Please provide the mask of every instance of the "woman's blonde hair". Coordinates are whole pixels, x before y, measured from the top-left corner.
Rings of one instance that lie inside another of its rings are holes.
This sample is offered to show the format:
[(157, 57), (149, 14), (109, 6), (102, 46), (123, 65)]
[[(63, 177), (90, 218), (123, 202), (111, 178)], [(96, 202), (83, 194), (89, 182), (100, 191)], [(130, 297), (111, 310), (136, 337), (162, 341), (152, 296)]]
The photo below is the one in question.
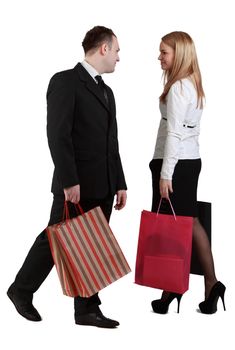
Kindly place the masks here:
[(171, 47), (174, 51), (174, 61), (172, 69), (164, 71), (164, 88), (163, 92), (160, 97), (160, 101), (164, 103), (166, 102), (166, 97), (168, 93), (170, 88), (176, 81), (186, 78), (190, 78), (196, 89), (198, 98), (197, 106), (203, 107), (203, 103), (204, 93), (202, 85), (202, 80), (197, 58), (196, 51), (193, 40), (187, 33), (179, 31), (174, 31), (162, 37), (162, 42), (167, 45)]

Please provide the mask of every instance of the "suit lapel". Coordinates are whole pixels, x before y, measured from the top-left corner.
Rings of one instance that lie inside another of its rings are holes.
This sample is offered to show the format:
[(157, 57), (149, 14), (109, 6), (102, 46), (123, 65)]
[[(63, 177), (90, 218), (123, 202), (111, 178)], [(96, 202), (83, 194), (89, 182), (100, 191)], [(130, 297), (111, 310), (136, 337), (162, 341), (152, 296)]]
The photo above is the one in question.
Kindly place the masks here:
[(110, 124), (114, 118), (116, 114), (115, 106), (115, 102), (114, 97), (112, 91), (109, 86), (106, 85), (106, 87), (109, 103), (110, 120)]
[[(105, 98), (101, 90), (95, 82), (94, 80), (86, 70), (81, 64), (82, 63), (78, 63), (75, 67), (75, 70), (77, 70), (79, 74), (79, 78), (83, 81), (86, 87), (92, 94), (96, 96), (102, 105), (106, 108), (109, 113), (110, 111), (110, 109), (106, 102)], [(113, 99), (113, 97), (111, 97), (110, 96), (109, 91), (108, 94), (109, 100), (111, 103), (111, 98)]]

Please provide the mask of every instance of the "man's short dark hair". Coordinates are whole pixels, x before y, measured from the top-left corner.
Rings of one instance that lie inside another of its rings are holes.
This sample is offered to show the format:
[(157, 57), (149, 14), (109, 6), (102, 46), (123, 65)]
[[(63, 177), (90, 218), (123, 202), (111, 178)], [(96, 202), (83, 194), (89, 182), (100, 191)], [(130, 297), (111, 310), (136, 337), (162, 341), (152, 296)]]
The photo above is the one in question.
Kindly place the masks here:
[(112, 42), (113, 36), (117, 37), (116, 36), (111, 29), (107, 28), (103, 26), (96, 26), (87, 32), (83, 41), (82, 44), (85, 54), (89, 51), (94, 50), (95, 50), (101, 45), (105, 42), (107, 42), (110, 48), (112, 46)]

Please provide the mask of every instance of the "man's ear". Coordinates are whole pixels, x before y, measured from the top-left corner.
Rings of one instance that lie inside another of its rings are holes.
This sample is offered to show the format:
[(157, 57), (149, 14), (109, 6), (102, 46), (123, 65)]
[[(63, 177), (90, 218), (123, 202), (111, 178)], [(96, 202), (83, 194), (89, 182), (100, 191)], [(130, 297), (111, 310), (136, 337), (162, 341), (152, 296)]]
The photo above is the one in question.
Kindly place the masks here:
[(107, 43), (103, 43), (100, 47), (100, 54), (104, 56), (105, 56), (108, 50), (108, 46)]

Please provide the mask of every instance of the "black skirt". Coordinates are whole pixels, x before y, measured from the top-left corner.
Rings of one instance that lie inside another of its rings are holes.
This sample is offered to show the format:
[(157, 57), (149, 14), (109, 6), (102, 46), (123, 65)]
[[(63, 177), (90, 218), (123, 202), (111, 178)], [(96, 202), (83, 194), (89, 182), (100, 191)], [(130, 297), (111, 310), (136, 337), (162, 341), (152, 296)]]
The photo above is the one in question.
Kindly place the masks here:
[[(172, 181), (173, 193), (170, 194), (170, 199), (176, 214), (177, 215), (189, 216), (196, 217), (198, 216), (197, 207), (197, 192), (198, 180), (201, 168), (201, 159), (189, 159), (185, 160), (179, 160), (175, 167), (173, 176)], [(157, 212), (158, 207), (159, 203), (161, 197), (159, 187), (160, 175), (163, 159), (153, 159), (149, 164), (152, 174), (153, 197), (152, 198), (152, 212)], [(173, 214), (168, 200), (164, 199), (163, 198), (162, 203), (160, 210), (160, 213)]]

